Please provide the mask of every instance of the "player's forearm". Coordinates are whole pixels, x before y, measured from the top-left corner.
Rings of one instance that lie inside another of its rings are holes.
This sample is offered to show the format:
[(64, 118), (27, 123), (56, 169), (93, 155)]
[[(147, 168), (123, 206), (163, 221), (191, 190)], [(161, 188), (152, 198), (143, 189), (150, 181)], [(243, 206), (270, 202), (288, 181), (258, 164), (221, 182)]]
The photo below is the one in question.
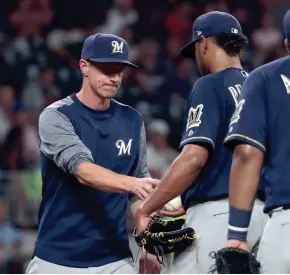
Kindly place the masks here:
[(84, 162), (79, 165), (77, 172), (77, 177), (80, 183), (84, 184), (96, 189), (108, 192), (123, 193), (127, 193), (132, 192), (132, 187), (134, 182), (134, 178), (127, 176), (118, 174), (107, 169), (92, 163)]
[(260, 179), (260, 174), (263, 161), (263, 153), (254, 147), (247, 145), (240, 145), (235, 148), (230, 176), (229, 197), (230, 208), (229, 225), (228, 239), (238, 239), (244, 241), (247, 235), (247, 230), (249, 226), (253, 206)]
[[(132, 204), (131, 202), (130, 210), (131, 208), (131, 213), (135, 220), (136, 213), (138, 209), (139, 209), (143, 202), (142, 200), (138, 199), (139, 200), (135, 200)], [(156, 212), (153, 212), (152, 215), (156, 214)]]
[[(136, 213), (137, 211), (141, 206), (143, 202), (143, 201), (139, 199), (135, 201), (131, 204), (130, 210), (131, 208), (131, 213), (135, 221), (136, 217)], [(155, 210), (152, 214), (151, 212), (152, 216), (156, 214)]]
[[(172, 164), (169, 170), (160, 183), (156, 189), (152, 194), (142, 205), (140, 210), (144, 213), (149, 215), (153, 212), (161, 208), (168, 202), (176, 197), (185, 191), (199, 175), (207, 160), (208, 155), (207, 151), (197, 152), (193, 149), (194, 150), (186, 150), (185, 147), (182, 152), (176, 159)], [(188, 145), (191, 146), (196, 146), (194, 145)]]
[(260, 180), (260, 174), (263, 161), (263, 153), (249, 145), (240, 145), (236, 147), (234, 152), (230, 176), (230, 186), (229, 190), (230, 194), (230, 205), (235, 207), (239, 209), (248, 210), (246, 211), (252, 210), (253, 204)]

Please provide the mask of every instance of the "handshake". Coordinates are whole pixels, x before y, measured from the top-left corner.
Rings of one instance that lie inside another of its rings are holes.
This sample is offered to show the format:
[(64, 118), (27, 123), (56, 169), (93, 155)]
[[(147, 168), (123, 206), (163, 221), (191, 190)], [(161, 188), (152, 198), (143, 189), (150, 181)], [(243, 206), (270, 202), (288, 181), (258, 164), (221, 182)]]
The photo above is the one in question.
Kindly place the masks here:
[[(131, 189), (131, 192), (136, 196), (142, 200), (144, 200), (151, 195), (158, 186), (160, 180), (156, 179), (148, 178), (134, 178), (134, 182)], [(185, 212), (183, 208), (182, 209), (182, 204), (180, 196), (179, 196), (166, 203), (160, 213), (161, 214), (167, 216), (175, 217), (183, 215)]]

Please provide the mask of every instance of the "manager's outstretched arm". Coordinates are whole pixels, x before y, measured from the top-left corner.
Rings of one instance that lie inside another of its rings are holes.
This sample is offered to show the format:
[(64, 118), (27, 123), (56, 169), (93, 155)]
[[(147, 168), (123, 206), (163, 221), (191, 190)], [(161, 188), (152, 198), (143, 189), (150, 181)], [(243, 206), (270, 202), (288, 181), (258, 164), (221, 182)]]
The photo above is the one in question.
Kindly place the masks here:
[(151, 193), (159, 181), (149, 178), (140, 179), (124, 175), (118, 174), (114, 172), (95, 164), (90, 150), (84, 145), (75, 132), (75, 130), (70, 120), (56, 109), (48, 108), (41, 113), (39, 120), (39, 133), (41, 141), (40, 149), (45, 156), (54, 161), (54, 163), (64, 171), (73, 175), (78, 179), (80, 183), (102, 191), (121, 193), (132, 193), (143, 199)]

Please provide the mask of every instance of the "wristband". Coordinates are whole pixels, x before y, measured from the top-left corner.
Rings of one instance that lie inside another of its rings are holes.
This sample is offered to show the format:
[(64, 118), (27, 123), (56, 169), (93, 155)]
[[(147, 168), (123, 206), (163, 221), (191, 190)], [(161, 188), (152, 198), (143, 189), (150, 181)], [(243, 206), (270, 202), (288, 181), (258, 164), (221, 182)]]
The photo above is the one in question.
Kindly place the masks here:
[(252, 211), (241, 210), (230, 206), (229, 216), (228, 235), (228, 240), (233, 240), (246, 241), (248, 229), (250, 222)]

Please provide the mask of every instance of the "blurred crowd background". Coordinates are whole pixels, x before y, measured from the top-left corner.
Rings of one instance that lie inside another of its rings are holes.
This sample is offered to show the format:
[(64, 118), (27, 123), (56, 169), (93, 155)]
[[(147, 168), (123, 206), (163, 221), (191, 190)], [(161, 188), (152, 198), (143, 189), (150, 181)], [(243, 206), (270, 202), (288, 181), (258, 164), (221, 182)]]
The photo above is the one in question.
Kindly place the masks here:
[(83, 40), (89, 35), (96, 32), (106, 32), (116, 34), (126, 39), (131, 46), (131, 60), (139, 65), (139, 70), (125, 70), (123, 84), (117, 94), (116, 99), (137, 109), (143, 114), (146, 124), (148, 143), (148, 162), (150, 171), (153, 177), (160, 178), (177, 155), (179, 151), (178, 147), (181, 135), (183, 115), (186, 98), (193, 84), (200, 77), (195, 61), (182, 59), (177, 55), (181, 46), (190, 40), (192, 23), (196, 17), (205, 12), (214, 10), (227, 11), (237, 17), (250, 41), (249, 46), (243, 55), (242, 62), (245, 70), (250, 71), (254, 68), (286, 54), (283, 45), (282, 17), (290, 7), (290, 0), (197, 0), (185, 1), (153, 0), (11, 0), (1, 1), (0, 18), (0, 210), (0, 273), (23, 273), (27, 262), (31, 257), (37, 226), (38, 207), (41, 197), (41, 178), (39, 166), (39, 142), (37, 129), (38, 117), (43, 108), (57, 100), (78, 91), (82, 80), (78, 64)]

